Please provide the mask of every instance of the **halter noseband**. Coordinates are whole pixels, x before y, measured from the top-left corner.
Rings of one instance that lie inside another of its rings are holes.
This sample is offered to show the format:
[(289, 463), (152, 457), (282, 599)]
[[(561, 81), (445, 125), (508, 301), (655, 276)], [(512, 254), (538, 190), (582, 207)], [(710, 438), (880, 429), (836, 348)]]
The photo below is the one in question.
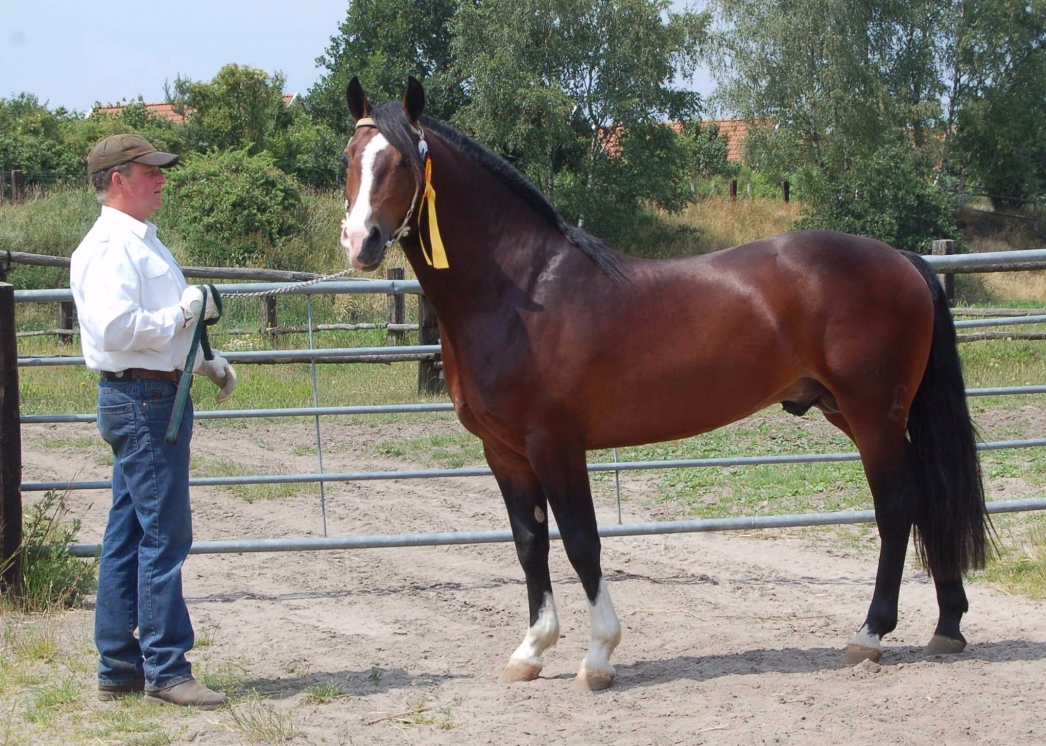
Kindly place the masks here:
[[(410, 221), (414, 212), (421, 186), (416, 181), (414, 194), (407, 212), (402, 223), (391, 235), (385, 245), (386, 250), (402, 237), (409, 235), (411, 230)], [(418, 150), (423, 161), (427, 158), (428, 148), (423, 128), (419, 125), (418, 129), (410, 128), (419, 138)], [(371, 117), (364, 117), (357, 120), (356, 129), (364, 127), (379, 129)], [(349, 206), (347, 198), (345, 204), (345, 218), (343, 225), (348, 224), (349, 212)]]

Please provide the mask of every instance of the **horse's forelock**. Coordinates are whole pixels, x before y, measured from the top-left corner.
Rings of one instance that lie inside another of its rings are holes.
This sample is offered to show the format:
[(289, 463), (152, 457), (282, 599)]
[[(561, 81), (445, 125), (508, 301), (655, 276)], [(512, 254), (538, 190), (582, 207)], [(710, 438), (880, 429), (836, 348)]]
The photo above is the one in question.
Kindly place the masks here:
[(388, 102), (373, 109), (371, 116), (380, 131), (394, 148), (408, 159), (417, 184), (422, 184), (424, 180), (424, 165), (421, 159), (416, 142), (417, 138), (410, 123), (405, 115), (399, 102)]

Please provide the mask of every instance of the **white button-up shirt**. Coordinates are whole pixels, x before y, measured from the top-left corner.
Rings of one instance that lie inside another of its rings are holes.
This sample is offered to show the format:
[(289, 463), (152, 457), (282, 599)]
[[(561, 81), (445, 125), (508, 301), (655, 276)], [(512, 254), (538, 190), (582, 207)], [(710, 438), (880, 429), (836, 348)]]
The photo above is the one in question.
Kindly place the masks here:
[[(134, 367), (160, 371), (182, 370), (192, 339), (193, 328), (184, 329), (184, 316), (179, 301), (187, 284), (180, 268), (170, 252), (159, 240), (153, 222), (143, 223), (121, 211), (103, 205), (100, 216), (71, 256), (70, 284), (77, 309), (82, 347), (87, 367), (93, 370), (115, 372)], [(202, 360), (202, 355), (198, 355), (196, 368)]]

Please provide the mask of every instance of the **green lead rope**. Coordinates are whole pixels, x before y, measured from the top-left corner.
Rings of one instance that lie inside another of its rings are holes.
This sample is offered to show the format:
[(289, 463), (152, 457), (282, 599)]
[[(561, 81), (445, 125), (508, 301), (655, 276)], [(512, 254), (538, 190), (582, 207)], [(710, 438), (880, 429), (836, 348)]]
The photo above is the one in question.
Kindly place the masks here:
[(170, 445), (176, 444), (186, 404), (189, 395), (197, 351), (202, 345), (205, 361), (212, 361), (214, 357), (206, 327), (216, 324), (221, 318), (223, 311), (221, 296), (213, 285), (208, 285), (217, 311), (216, 317), (205, 319), (207, 308), (207, 293), (204, 294), (203, 305), (200, 312), (200, 319), (195, 326), (193, 337), (179, 381), (174, 406), (165, 437), (165, 442)]

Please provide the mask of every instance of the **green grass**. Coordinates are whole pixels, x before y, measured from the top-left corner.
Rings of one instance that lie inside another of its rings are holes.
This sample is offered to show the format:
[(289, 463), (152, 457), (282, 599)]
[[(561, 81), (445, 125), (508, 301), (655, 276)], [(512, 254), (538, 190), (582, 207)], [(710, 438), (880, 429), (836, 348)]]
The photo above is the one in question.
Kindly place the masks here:
[(1046, 598), (1046, 516), (1035, 514), (1023, 516), (1017, 521), (1013, 515), (995, 519), (999, 533), (1000, 554), (982, 575), (987, 579), (998, 583), (1013, 592), (1024, 594), (1037, 599)]
[(293, 712), (279, 712), (266, 704), (256, 697), (249, 697), (232, 709), (230, 713), (234, 729), (252, 742), (268, 744), (277, 744), (292, 740), (297, 736), (299, 731)]
[[(293, 497), (305, 491), (313, 489), (311, 485), (303, 483), (278, 484), (253, 484), (222, 486), (217, 489), (226, 489), (249, 504), (258, 501), (281, 499)], [(256, 475), (259, 471), (227, 459), (211, 459), (193, 458), (191, 462), (190, 477), (232, 477)]]
[(307, 702), (311, 704), (318, 705), (328, 704), (336, 699), (346, 695), (342, 687), (332, 680), (328, 680), (314, 685), (308, 688), (305, 693)]

